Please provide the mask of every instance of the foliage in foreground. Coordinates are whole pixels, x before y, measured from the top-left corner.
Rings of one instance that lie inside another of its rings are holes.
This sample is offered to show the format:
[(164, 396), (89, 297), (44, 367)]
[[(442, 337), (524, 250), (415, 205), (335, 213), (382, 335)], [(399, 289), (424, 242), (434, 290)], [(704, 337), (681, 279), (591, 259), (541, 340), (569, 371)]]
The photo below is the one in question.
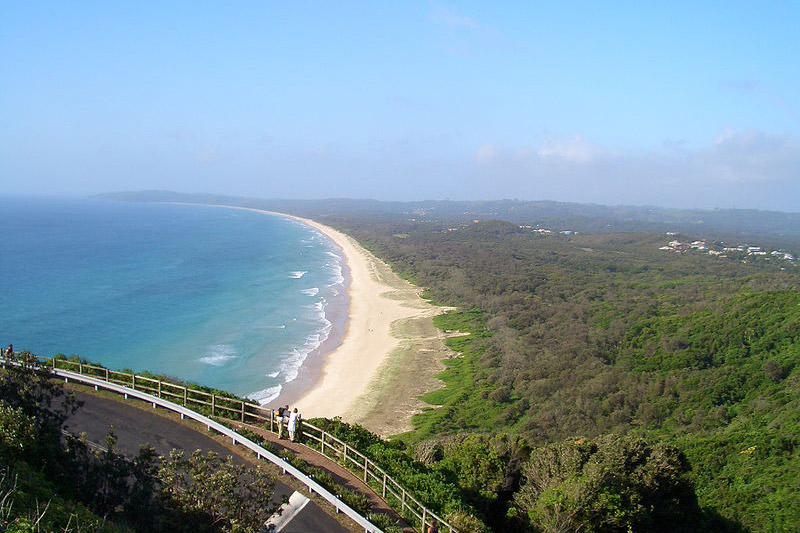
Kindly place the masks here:
[(273, 499), (273, 482), (260, 469), (245, 468), (211, 454), (207, 456), (197, 452), (186, 458), (177, 452), (162, 462), (151, 447), (143, 447), (134, 459), (125, 458), (115, 450), (115, 436), (109, 434), (103, 450), (94, 452), (82, 438), (61, 435), (65, 420), (79, 407), (73, 396), (47, 373), (33, 369), (31, 355), (22, 353), (22, 367), (10, 366), (0, 371), (0, 517), (0, 530), (83, 532), (145, 531), (150, 532), (235, 533), (255, 533), (280, 504)]

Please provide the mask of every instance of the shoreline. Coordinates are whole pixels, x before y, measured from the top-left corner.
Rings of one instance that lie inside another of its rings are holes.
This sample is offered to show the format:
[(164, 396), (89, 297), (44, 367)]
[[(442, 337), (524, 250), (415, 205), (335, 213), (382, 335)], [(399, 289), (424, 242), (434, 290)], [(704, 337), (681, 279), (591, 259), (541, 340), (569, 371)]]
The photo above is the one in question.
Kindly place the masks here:
[(426, 406), (418, 397), (440, 386), (441, 382), (434, 376), (444, 369), (441, 360), (452, 355), (444, 343), (445, 335), (433, 326), (432, 317), (448, 310), (433, 305), (420, 297), (421, 289), (402, 279), (387, 265), (358, 244), (353, 238), (335, 229), (313, 220), (284, 213), (251, 207), (216, 204), (192, 204), (246, 210), (291, 219), (310, 226), (326, 237), (341, 251), (347, 298), (346, 320), (331, 320), (335, 325), (344, 324), (343, 331), (332, 331), (328, 339), (307, 356), (300, 368), (297, 378), (282, 385), (281, 394), (269, 404), (296, 406), (305, 418), (322, 417), (340, 417), (346, 421), (359, 423), (383, 436), (411, 430), (411, 416)]

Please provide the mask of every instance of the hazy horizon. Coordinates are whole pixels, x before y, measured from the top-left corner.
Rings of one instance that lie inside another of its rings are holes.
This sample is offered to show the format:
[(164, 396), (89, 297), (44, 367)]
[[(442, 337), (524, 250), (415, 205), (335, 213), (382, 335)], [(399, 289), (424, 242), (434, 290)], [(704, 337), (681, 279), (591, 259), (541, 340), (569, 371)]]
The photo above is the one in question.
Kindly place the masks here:
[(536, 6), (521, 2), (493, 5), (477, 2), (412, 2), (393, 5), (368, 3), (283, 5), (259, 2), (150, 5), (89, 2), (80, 4), (7, 2), (0, 9), (0, 55), (7, 74), (0, 92), (0, 193), (82, 196), (114, 191), (155, 189), (268, 198), (366, 198), (392, 201), (513, 199), (676, 208), (737, 208), (797, 212), (800, 195), (800, 65), (791, 52), (800, 48), (795, 26), (800, 17), (800, 5), (791, 3), (706, 5), (684, 2), (661, 6), (597, 5), (586, 1)]

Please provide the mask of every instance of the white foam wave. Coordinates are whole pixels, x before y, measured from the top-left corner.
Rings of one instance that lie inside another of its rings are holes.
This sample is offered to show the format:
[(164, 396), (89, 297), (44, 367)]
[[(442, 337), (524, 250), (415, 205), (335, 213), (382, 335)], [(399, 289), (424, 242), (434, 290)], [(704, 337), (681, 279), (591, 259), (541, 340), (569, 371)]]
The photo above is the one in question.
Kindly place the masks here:
[(294, 271), (290, 272), (289, 277), (295, 279), (299, 279), (303, 277), (307, 272), (308, 271)]
[(260, 405), (265, 405), (269, 403), (278, 397), (282, 389), (282, 385), (276, 385), (247, 395), (248, 398), (259, 402)]
[(282, 361), (279, 373), (284, 376), (284, 382), (290, 382), (297, 378), (301, 366), (309, 354), (320, 347), (323, 342), (329, 337), (332, 327), (332, 323), (326, 318), (325, 309), (327, 303), (324, 298), (310, 307), (317, 311), (317, 318), (320, 324), (320, 328), (314, 333), (307, 336), (304, 342), (301, 346), (294, 348), (289, 352), (283, 355)]
[(328, 284), (327, 287), (332, 287), (338, 285), (342, 285), (344, 282), (343, 269), (341, 264), (337, 262), (338, 263), (332, 264), (328, 264), (329, 269), (332, 274), (332, 283)]
[(210, 348), (210, 353), (207, 355), (198, 359), (199, 362), (214, 366), (223, 366), (228, 361), (238, 357), (235, 353), (235, 348), (232, 346), (224, 344), (218, 344), (220, 345), (215, 345)]
[(325, 253), (328, 255), (337, 259), (341, 259), (341, 256), (331, 251), (326, 251)]
[(276, 372), (271, 372), (267, 374), (268, 376), (272, 378), (276, 378), (280, 373), (279, 371), (274, 371)]
[(319, 288), (315, 287), (314, 287), (306, 289), (302, 289), (300, 292), (303, 294), (311, 296), (316, 296), (319, 292)]

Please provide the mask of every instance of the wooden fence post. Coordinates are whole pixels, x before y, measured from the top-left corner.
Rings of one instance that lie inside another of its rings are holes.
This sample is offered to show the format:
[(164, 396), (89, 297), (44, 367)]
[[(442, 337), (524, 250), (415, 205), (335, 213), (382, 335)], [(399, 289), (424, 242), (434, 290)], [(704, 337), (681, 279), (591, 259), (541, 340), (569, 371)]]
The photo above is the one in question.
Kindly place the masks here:
[(423, 512), (422, 515), (422, 522), (420, 532), (425, 533), (425, 525), (426, 520), (427, 510), (425, 507), (422, 507)]
[(321, 435), (321, 453), (324, 457), (325, 453), (325, 436), (326, 432), (322, 430)]
[(162, 396), (162, 382), (160, 379), (158, 382), (158, 397), (161, 398)]
[(133, 373), (131, 374), (132, 378), (132, 387), (135, 391), (136, 387), (136, 377), (135, 373)]
[(187, 406), (187, 404), (188, 388), (184, 386), (183, 389), (183, 405), (186, 406)]
[(245, 403), (246, 402), (242, 401), (241, 416), (241, 420), (243, 424), (245, 421)]
[(367, 483), (368, 479), (368, 462), (369, 462), (368, 458), (365, 457), (364, 474), (364, 482)]
[(106, 367), (105, 372), (105, 381), (108, 382), (109, 382), (109, 371)]
[(212, 394), (212, 416), (216, 415), (215, 414), (216, 395), (214, 394)]
[(383, 481), (382, 494), (382, 498), (385, 499), (386, 497), (386, 490), (387, 476), (384, 472)]

